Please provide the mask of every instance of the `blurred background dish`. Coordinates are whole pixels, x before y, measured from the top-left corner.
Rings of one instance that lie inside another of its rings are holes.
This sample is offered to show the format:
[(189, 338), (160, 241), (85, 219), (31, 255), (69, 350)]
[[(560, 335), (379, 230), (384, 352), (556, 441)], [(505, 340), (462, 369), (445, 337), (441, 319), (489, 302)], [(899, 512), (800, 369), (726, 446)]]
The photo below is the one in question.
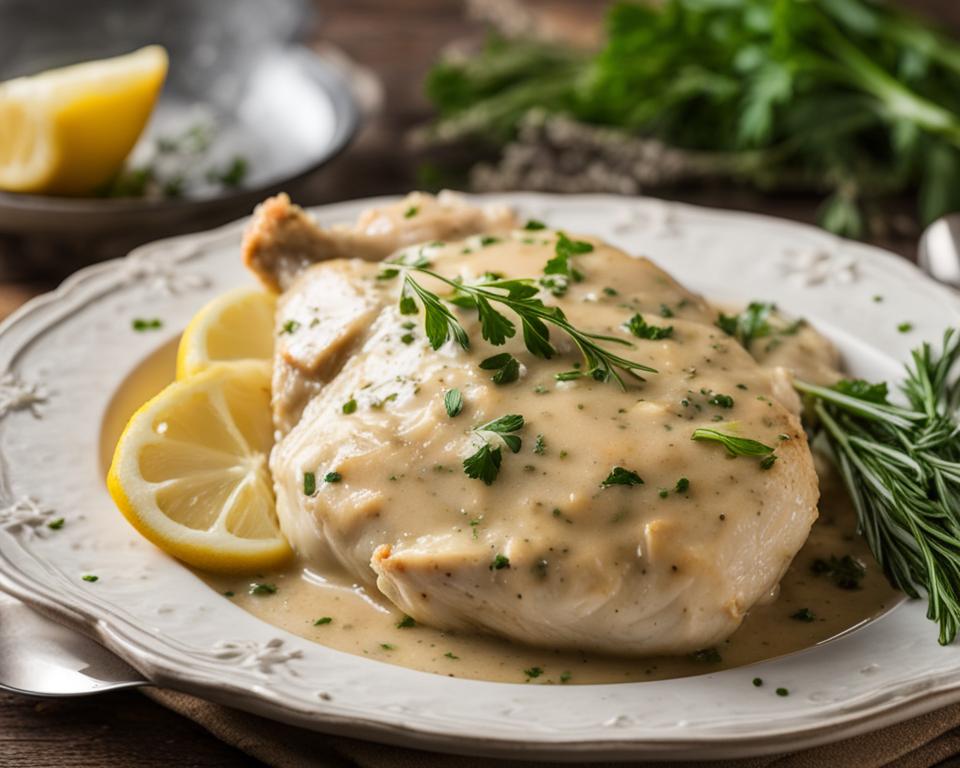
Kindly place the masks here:
[(85, 3), (20, 0), (0, 0), (0, 81), (72, 63), (121, 54), (152, 43), (162, 44), (171, 55), (168, 80), (149, 126), (113, 185), (90, 197), (59, 197), (0, 192), (0, 252), (7, 261), (31, 263), (31, 269), (60, 278), (84, 263), (120, 256), (144, 241), (221, 224), (247, 213), (263, 195), (281, 188), (289, 190), (339, 152), (359, 128), (358, 113), (347, 76), (336, 62), (295, 42), (311, 20), (310, 6), (301, 0), (213, 0), (134, 4), (119, 0), (97, 0)]

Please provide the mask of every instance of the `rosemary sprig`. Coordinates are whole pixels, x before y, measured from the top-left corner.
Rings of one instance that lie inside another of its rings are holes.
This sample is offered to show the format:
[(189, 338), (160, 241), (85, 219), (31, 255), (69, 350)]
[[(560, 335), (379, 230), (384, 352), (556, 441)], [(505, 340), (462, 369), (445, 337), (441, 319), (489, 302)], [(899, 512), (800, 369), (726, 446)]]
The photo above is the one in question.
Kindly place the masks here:
[[(519, 318), (525, 347), (538, 358), (551, 359), (558, 353), (550, 340), (550, 325), (569, 335), (584, 359), (581, 367), (555, 374), (555, 378), (564, 381), (587, 377), (600, 381), (615, 380), (622, 388), (626, 387), (622, 373), (640, 381), (644, 380), (638, 372), (656, 373), (656, 369), (615, 354), (597, 343), (601, 341), (633, 348), (633, 343), (620, 337), (589, 333), (573, 326), (559, 307), (545, 305), (537, 296), (540, 290), (533, 279), (504, 279), (496, 275), (487, 275), (474, 283), (465, 283), (447, 278), (433, 271), (422, 258), (411, 264), (398, 263), (380, 273), (385, 280), (404, 272), (403, 289), (401, 293), (401, 312), (412, 315), (413, 296), (419, 299), (424, 308), (426, 334), (432, 347), (436, 350), (452, 337), (464, 349), (469, 349), (470, 341), (464, 328), (445, 302), (461, 308), (472, 308), (478, 310), (482, 337), (494, 346), (502, 345), (516, 334), (516, 324), (497, 309), (495, 305), (509, 309)], [(447, 297), (441, 297), (427, 289), (414, 278), (414, 272), (429, 276), (451, 287), (454, 293)]]
[(960, 412), (960, 384), (952, 374), (960, 355), (960, 336), (952, 328), (944, 334), (942, 352), (937, 356), (926, 343), (913, 352), (901, 390), (908, 405), (900, 406), (887, 402), (885, 388), (860, 382), (844, 382), (831, 389), (796, 380), (795, 387), (811, 398), (814, 411), (856, 508), (860, 530), (891, 582), (913, 598), (927, 595), (929, 619), (939, 623), (941, 644), (953, 642), (960, 628)]

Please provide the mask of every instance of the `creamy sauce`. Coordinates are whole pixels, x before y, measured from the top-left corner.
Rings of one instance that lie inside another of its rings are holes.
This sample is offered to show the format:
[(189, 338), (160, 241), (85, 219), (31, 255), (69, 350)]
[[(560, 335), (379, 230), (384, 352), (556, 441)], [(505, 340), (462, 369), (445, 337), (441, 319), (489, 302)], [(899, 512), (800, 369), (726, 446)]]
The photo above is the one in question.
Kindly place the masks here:
[[(831, 478), (826, 481), (821, 516), (781, 583), (779, 594), (772, 602), (753, 608), (735, 634), (716, 647), (720, 661), (710, 655), (625, 659), (595, 654), (534, 648), (490, 636), (443, 632), (424, 626), (398, 627), (405, 616), (341, 573), (316, 573), (300, 567), (252, 578), (223, 577), (200, 574), (209, 585), (261, 619), (307, 639), (341, 651), (436, 674), (491, 681), (582, 684), (645, 681), (695, 675), (740, 666), (802, 650), (853, 629), (896, 605), (902, 596), (890, 587), (856, 529), (852, 508), (841, 485)], [(818, 559), (851, 555), (867, 566), (858, 590), (838, 588), (827, 574), (815, 575), (811, 565)], [(252, 584), (265, 583), (277, 586), (277, 593), (259, 596), (250, 594)], [(792, 617), (805, 609), (814, 617), (811, 622)]]
[[(534, 648), (485, 635), (443, 632), (422, 626), (398, 627), (404, 616), (334, 567), (319, 573), (296, 565), (283, 572), (240, 578), (197, 573), (218, 593), (232, 593), (231, 600), (266, 621), (305, 638), (342, 651), (437, 674), (494, 681), (575, 684), (641, 681), (700, 674), (743, 665), (807, 648), (860, 625), (895, 605), (903, 597), (889, 587), (861, 537), (855, 535), (855, 521), (848, 499), (831, 472), (821, 469), (820, 519), (781, 582), (778, 597), (752, 609), (737, 632), (716, 647), (719, 661), (713, 655), (624, 659), (594, 654)], [(135, 409), (174, 378), (175, 342), (170, 342), (139, 366), (117, 393), (105, 419), (101, 435), (101, 455), (104, 474), (123, 425)], [(851, 555), (867, 566), (859, 590), (840, 589), (828, 575), (812, 573), (814, 560)], [(275, 594), (250, 595), (252, 583), (275, 584)], [(813, 614), (812, 622), (791, 618), (805, 608)]]

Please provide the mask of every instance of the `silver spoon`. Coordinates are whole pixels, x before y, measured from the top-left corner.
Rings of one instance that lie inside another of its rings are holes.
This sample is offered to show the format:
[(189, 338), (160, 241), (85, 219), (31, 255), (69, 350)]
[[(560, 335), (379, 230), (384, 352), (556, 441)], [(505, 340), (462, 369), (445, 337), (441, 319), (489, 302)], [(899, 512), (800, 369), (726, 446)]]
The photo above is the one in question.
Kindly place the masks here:
[(40, 615), (16, 599), (0, 593), (0, 689), (15, 693), (40, 697), (64, 697), (81, 696), (150, 684), (137, 671), (95, 642), (80, 634)]
[(956, 288), (960, 288), (960, 212), (942, 217), (933, 222), (922, 234), (919, 245), (918, 261), (921, 269), (937, 280)]

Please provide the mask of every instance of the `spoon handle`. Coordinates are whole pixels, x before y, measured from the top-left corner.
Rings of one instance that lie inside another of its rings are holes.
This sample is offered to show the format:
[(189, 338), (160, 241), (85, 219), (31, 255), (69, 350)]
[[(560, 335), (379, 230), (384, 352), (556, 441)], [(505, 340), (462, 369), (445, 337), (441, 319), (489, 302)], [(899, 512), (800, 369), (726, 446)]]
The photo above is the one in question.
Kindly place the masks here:
[(150, 684), (138, 672), (94, 641), (35, 612), (16, 599), (0, 593), (0, 689), (21, 694), (44, 697), (61, 697), (89, 695), (106, 691)]

